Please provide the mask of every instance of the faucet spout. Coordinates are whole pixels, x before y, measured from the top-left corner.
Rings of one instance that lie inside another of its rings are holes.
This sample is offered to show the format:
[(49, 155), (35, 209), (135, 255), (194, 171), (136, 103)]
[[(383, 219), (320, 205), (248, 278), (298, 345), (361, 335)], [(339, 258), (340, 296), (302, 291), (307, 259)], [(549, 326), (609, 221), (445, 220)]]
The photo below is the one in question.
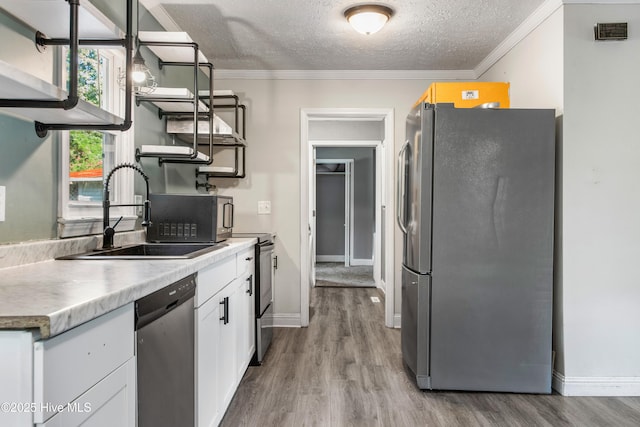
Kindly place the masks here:
[[(147, 175), (136, 165), (128, 163), (124, 163), (114, 167), (107, 176), (105, 183), (103, 194), (103, 249), (110, 249), (114, 247), (114, 242), (115, 228), (123, 217), (120, 217), (116, 223), (111, 227), (109, 217), (110, 207), (127, 206), (143, 206), (143, 218), (141, 224), (142, 226), (147, 227), (151, 224), (150, 213), (149, 190), (149, 180)], [(143, 204), (120, 204), (112, 205), (110, 202), (109, 185), (111, 178), (116, 171), (125, 168), (132, 169), (140, 174), (144, 178), (146, 186), (146, 197)]]

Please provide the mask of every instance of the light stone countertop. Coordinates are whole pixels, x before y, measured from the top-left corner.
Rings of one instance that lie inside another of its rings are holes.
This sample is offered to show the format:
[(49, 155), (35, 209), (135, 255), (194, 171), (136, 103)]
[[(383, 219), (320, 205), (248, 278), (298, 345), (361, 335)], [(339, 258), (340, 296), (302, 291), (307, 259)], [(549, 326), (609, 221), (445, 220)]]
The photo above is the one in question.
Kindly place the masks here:
[(228, 246), (192, 259), (166, 260), (53, 260), (0, 269), (0, 329), (39, 329), (42, 338), (52, 337), (138, 299), (221, 260), (253, 246), (257, 240), (252, 238), (233, 238), (226, 241)]

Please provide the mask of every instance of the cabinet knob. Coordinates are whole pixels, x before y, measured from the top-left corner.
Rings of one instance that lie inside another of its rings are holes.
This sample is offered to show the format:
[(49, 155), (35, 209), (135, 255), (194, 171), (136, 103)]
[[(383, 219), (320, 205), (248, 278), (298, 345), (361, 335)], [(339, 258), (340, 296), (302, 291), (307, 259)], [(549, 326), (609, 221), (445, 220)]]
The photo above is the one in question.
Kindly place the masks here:
[(252, 257), (248, 257), (244, 259), (247, 261), (250, 261), (254, 258)]

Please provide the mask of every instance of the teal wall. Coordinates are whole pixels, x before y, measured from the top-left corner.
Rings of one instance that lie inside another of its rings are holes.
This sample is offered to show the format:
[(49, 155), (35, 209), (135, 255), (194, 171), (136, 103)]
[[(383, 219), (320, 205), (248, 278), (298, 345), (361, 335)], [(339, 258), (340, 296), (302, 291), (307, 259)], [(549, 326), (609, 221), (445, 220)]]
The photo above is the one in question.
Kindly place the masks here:
[[(44, 139), (36, 136), (32, 122), (12, 117), (0, 111), (0, 186), (6, 186), (6, 208), (5, 221), (0, 223), (0, 244), (34, 240), (57, 238), (58, 186), (60, 174), (59, 146), (57, 132), (52, 132)], [(41, 54), (35, 49), (33, 31), (0, 10), (0, 59), (48, 81), (53, 81), (55, 56), (52, 48)], [(150, 190), (157, 193), (166, 192), (182, 193), (195, 192), (195, 166), (185, 165), (158, 165), (157, 159), (143, 158), (140, 163), (150, 179)], [(164, 119), (159, 119), (157, 109), (152, 105), (144, 103), (133, 110), (135, 147), (145, 144), (172, 144), (171, 138), (164, 133)], [(181, 67), (166, 67), (162, 70), (158, 70), (157, 59), (148, 49), (142, 48), (142, 54), (162, 87), (192, 87), (192, 73), (190, 69)], [(125, 0), (93, 0), (92, 3), (117, 24), (125, 29)], [(140, 30), (162, 30), (160, 26), (141, 5), (140, 12)], [(135, 194), (144, 194), (144, 182), (136, 177), (135, 184)]]
[[(5, 221), (0, 222), (0, 243), (45, 239), (56, 237), (58, 178), (58, 150), (57, 137), (50, 135), (43, 139), (35, 134), (33, 122), (25, 121), (0, 113), (0, 186), (6, 186)], [(53, 56), (49, 53), (41, 54), (36, 51), (31, 31), (13, 19), (0, 12), (0, 60), (20, 68), (32, 67), (39, 76), (51, 78)]]

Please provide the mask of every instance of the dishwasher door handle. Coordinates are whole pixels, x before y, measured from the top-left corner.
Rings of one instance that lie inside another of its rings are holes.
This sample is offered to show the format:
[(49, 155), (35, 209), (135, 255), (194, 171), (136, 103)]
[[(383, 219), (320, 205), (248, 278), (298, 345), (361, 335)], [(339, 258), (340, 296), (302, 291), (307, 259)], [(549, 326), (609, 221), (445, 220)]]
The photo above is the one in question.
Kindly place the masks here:
[(222, 320), (225, 325), (229, 323), (229, 297), (225, 297), (220, 303), (223, 307), (223, 316), (219, 319)]

